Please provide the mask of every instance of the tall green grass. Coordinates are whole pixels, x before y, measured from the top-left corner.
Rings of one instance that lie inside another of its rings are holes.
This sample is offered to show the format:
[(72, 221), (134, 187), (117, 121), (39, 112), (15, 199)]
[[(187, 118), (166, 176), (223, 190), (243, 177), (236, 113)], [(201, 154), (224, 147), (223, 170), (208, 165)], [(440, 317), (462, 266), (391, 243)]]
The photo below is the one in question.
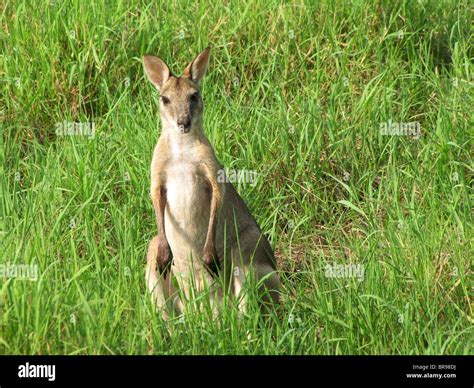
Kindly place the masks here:
[[(293, 1), (221, 2), (167, 1), (38, 1), (8, 0), (1, 7), (2, 202), (1, 261), (2, 265), (38, 265), (38, 281), (0, 277), (1, 306), (0, 354), (460, 354), (473, 353), (472, 273), (473, 95), (473, 42), (470, 25), (473, 16), (468, 1)], [(203, 86), (206, 131), (219, 159), (227, 168), (258, 171), (257, 185), (237, 184), (238, 189), (276, 250), (283, 287), (280, 318), (262, 322), (254, 305), (240, 321), (235, 311), (227, 308), (215, 321), (206, 314), (193, 314), (164, 322), (153, 311), (144, 282), (145, 252), (156, 228), (148, 192), (151, 154), (160, 132), (156, 93), (143, 74), (141, 57), (147, 53), (161, 56), (178, 75), (195, 55), (209, 44), (213, 47), (211, 65)], [(422, 136), (381, 136), (380, 124), (388, 122), (419, 122)], [(56, 136), (57, 122), (95, 123), (95, 136)], [(328, 265), (360, 264), (365, 271), (362, 277), (327, 277)]]

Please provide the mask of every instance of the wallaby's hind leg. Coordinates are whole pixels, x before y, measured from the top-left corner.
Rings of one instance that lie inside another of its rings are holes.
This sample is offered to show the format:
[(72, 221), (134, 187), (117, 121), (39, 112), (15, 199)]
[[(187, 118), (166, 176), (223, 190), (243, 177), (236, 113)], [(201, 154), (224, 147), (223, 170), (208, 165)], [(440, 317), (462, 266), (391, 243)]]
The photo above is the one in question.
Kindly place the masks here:
[(256, 264), (255, 268), (257, 275), (258, 282), (262, 284), (259, 290), (259, 294), (261, 295), (261, 303), (262, 312), (268, 312), (272, 310), (275, 306), (279, 305), (280, 301), (280, 280), (274, 268), (267, 264), (261, 265)]
[(251, 269), (247, 266), (241, 267), (235, 267), (234, 272), (233, 287), (235, 296), (238, 301), (238, 307), (241, 313), (247, 312), (248, 296), (244, 291), (245, 283), (250, 275), (251, 274), (255, 276), (256, 284), (259, 284), (259, 288), (258, 293), (260, 300), (262, 311), (266, 308), (270, 309), (274, 306), (279, 304), (279, 298), (280, 280), (274, 269), (270, 265), (257, 266), (253, 265)]
[[(246, 313), (248, 302), (248, 297), (244, 290), (246, 282), (249, 276), (254, 276), (255, 284), (259, 285), (258, 293), (261, 304), (262, 311), (265, 309), (270, 309), (275, 305), (279, 304), (279, 298), (280, 280), (274, 268), (270, 265), (270, 261), (266, 256), (266, 252), (260, 247), (254, 252), (242, 252), (234, 251), (233, 264), (234, 262), (233, 281), (233, 293), (238, 302), (238, 308), (241, 313)], [(254, 259), (251, 261), (251, 256)]]
[(170, 299), (174, 297), (176, 293), (173, 287), (171, 279), (172, 279), (170, 270), (166, 268), (157, 268), (161, 265), (158, 261), (159, 253), (159, 236), (155, 236), (150, 242), (148, 249), (147, 256), (146, 275), (145, 275), (147, 284), (151, 297), (153, 303), (162, 315), (163, 319), (167, 320), (169, 317), (169, 307), (168, 303)]

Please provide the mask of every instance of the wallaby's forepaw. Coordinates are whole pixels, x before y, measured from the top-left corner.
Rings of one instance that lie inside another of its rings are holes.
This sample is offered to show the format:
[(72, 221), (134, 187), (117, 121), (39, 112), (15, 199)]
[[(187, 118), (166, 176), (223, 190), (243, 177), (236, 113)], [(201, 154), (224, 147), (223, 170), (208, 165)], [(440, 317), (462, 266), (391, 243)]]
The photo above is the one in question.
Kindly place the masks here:
[(215, 250), (205, 249), (204, 252), (203, 257), (203, 261), (205, 265), (212, 274), (218, 274), (218, 273), (220, 269), (220, 261), (217, 254)]
[(159, 239), (158, 243), (157, 258), (157, 264), (158, 270), (162, 273), (167, 270), (172, 260), (172, 255), (170, 247), (166, 239)]

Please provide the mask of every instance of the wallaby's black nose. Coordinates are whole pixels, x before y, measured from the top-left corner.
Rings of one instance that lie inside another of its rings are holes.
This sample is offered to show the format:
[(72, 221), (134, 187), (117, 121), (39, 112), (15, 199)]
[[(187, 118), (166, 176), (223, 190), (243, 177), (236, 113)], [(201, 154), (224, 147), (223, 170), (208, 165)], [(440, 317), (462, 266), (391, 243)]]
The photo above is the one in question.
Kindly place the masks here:
[(191, 120), (189, 118), (182, 120), (178, 120), (177, 123), (179, 127), (185, 127), (183, 128), (187, 129), (189, 128), (191, 124)]

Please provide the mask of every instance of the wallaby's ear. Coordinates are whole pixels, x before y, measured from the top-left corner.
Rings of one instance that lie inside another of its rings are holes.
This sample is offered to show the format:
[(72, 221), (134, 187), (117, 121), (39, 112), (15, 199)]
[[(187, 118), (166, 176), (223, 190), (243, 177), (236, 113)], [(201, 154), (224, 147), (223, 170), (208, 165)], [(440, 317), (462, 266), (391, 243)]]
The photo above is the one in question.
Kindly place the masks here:
[(143, 59), (144, 67), (146, 73), (148, 78), (159, 91), (170, 76), (170, 72), (169, 68), (164, 61), (157, 57), (150, 55), (145, 55)]
[(206, 72), (209, 61), (211, 47), (207, 47), (204, 51), (199, 54), (186, 68), (183, 73), (183, 76), (190, 78), (194, 82), (198, 85), (204, 76)]

